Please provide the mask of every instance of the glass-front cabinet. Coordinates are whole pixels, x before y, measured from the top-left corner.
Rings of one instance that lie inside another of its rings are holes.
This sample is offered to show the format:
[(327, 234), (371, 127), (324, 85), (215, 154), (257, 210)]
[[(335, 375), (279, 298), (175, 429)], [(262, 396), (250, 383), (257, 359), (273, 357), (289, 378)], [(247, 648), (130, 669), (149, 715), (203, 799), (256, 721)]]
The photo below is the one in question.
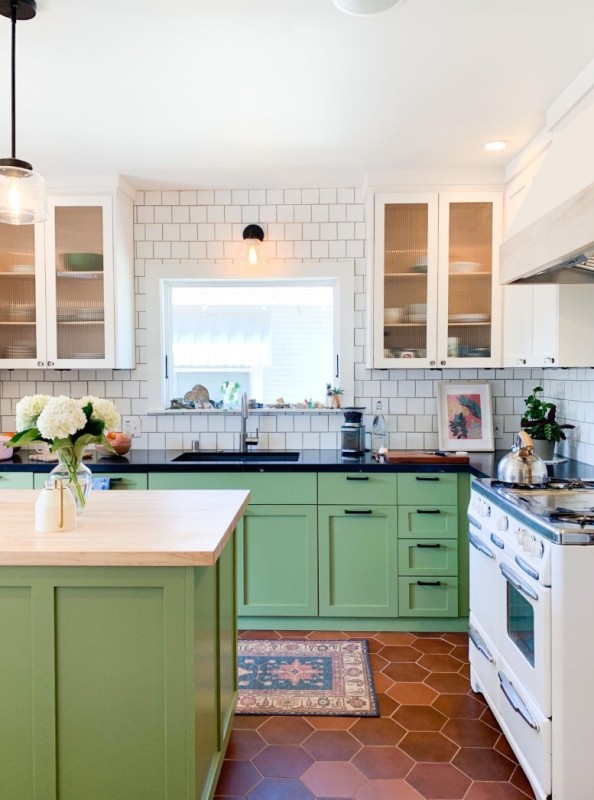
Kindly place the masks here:
[(409, 366), (412, 359), (416, 366), (442, 367), (477, 366), (495, 366), (500, 359), (500, 289), (498, 281), (497, 258), (502, 226), (502, 196), (496, 193), (448, 194), (426, 193), (377, 193), (375, 199), (372, 318), (371, 366), (378, 368)]
[[(16, 226), (0, 224), (0, 367), (16, 366), (50, 368), (103, 367), (132, 367), (134, 359), (132, 247), (132, 202), (117, 196), (69, 196), (48, 198), (49, 218), (42, 225)], [(121, 230), (121, 235), (115, 236), (114, 222)]]

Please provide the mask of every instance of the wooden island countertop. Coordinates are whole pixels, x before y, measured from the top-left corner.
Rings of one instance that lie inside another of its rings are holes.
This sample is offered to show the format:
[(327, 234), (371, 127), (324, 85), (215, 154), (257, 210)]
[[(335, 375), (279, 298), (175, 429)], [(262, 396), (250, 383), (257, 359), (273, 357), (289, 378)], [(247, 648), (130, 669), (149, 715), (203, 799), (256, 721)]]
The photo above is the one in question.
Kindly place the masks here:
[(68, 531), (52, 533), (35, 531), (35, 505), (39, 491), (21, 490), (13, 492), (0, 492), (0, 566), (175, 566), (186, 567), (214, 565), (248, 504), (250, 492), (243, 490), (150, 490), (139, 492), (92, 491), (84, 513), (78, 517), (77, 528)]

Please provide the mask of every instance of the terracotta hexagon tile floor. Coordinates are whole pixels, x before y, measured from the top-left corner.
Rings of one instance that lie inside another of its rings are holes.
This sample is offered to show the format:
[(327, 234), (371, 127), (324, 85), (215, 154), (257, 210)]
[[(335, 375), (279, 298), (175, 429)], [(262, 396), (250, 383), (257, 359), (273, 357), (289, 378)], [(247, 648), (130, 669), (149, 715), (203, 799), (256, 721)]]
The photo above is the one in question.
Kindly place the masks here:
[(530, 786), (513, 753), (481, 695), (472, 693), (468, 680), (467, 637), (463, 633), (341, 632), (245, 631), (241, 638), (298, 638), (321, 639), (368, 638), (380, 710), (380, 718), (328, 717), (236, 716), (234, 729), (215, 795), (215, 800), (535, 800)]

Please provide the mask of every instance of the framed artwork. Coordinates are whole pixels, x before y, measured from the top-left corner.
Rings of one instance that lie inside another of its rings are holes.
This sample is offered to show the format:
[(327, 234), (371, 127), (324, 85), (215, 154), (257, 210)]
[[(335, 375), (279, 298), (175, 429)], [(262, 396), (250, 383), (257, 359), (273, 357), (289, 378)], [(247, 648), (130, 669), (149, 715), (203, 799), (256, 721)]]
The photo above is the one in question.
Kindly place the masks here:
[(440, 381), (437, 385), (439, 447), (445, 451), (494, 451), (493, 425), (491, 402), (491, 386), (487, 383), (453, 383)]

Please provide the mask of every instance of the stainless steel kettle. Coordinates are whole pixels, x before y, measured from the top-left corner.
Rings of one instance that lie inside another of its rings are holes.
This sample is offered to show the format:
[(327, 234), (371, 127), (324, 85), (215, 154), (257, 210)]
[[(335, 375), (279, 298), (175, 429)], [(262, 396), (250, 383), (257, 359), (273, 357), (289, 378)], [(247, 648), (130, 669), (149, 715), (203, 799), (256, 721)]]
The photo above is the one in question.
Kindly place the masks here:
[(545, 482), (548, 477), (547, 465), (540, 457), (534, 455), (532, 437), (525, 431), (520, 431), (517, 435), (514, 445), (510, 453), (500, 460), (497, 469), (497, 476), (499, 480), (510, 483), (521, 483), (532, 485)]

